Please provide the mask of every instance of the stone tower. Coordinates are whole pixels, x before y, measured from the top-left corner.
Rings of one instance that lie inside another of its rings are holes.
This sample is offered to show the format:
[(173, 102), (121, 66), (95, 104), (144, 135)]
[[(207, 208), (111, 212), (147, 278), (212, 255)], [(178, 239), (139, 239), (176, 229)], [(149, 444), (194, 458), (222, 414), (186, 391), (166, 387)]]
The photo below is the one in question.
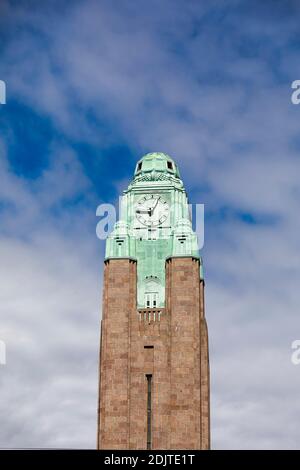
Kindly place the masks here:
[(204, 285), (202, 261), (198, 251), (197, 239), (191, 224), (186, 193), (176, 164), (168, 155), (161, 153), (151, 153), (146, 155), (137, 163), (133, 180), (122, 196), (120, 219), (107, 240), (104, 266), (103, 315), (101, 330), (99, 398), (98, 419), (98, 449), (210, 449), (210, 409), (208, 337), (204, 308)]

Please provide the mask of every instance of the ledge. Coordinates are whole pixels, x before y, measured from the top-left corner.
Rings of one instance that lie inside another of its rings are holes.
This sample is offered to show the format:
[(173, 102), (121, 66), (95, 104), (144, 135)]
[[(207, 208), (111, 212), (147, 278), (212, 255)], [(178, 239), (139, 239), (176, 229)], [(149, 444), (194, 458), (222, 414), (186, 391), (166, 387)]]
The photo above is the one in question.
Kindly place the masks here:
[(132, 261), (137, 262), (137, 259), (133, 257), (128, 256), (120, 257), (115, 257), (111, 256), (113, 257), (107, 257), (104, 259), (104, 263), (105, 263), (111, 260), (126, 260), (124, 259)]
[(165, 261), (167, 261), (173, 258), (183, 258), (181, 259), (187, 258), (191, 258), (199, 261), (199, 262), (201, 261), (201, 257), (200, 256), (192, 255), (172, 255), (167, 257), (166, 257)]
[(165, 313), (166, 307), (160, 307), (162, 308), (156, 307), (137, 307), (137, 312), (140, 313), (157, 312)]

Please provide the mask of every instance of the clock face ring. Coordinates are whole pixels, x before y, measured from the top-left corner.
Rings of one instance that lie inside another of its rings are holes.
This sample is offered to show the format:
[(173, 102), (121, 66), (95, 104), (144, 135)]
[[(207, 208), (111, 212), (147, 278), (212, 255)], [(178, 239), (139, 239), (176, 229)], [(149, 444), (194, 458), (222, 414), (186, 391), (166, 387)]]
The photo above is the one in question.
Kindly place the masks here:
[(169, 214), (169, 206), (167, 202), (161, 195), (157, 194), (147, 194), (139, 199), (135, 207), (135, 215), (138, 221), (143, 225), (147, 227), (158, 227), (162, 225), (167, 219)]

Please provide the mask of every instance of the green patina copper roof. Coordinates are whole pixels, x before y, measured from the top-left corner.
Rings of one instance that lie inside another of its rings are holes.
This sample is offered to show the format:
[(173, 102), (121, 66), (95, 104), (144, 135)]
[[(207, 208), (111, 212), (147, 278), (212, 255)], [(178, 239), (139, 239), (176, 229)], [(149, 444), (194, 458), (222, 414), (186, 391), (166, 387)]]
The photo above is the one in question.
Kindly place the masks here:
[(149, 176), (149, 180), (152, 175), (152, 180), (161, 179), (162, 174), (165, 176), (172, 178), (180, 178), (179, 171), (177, 165), (172, 158), (168, 155), (164, 153), (158, 152), (153, 152), (145, 155), (138, 161), (135, 170), (134, 177), (139, 178), (145, 176)]

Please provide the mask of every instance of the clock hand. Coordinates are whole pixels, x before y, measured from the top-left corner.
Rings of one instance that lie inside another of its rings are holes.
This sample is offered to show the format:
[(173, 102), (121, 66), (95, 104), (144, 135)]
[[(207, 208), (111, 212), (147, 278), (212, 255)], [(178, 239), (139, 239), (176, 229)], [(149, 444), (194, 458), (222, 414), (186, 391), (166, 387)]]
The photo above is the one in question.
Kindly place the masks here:
[(136, 211), (137, 214), (147, 214), (151, 217), (152, 216), (155, 209), (157, 205), (160, 198), (161, 197), (157, 198), (155, 205), (153, 207), (146, 210), (138, 209)]
[(157, 198), (156, 203), (150, 210), (151, 214), (150, 212), (150, 216), (152, 216), (155, 209), (157, 205), (160, 198)]
[(145, 210), (138, 210), (140, 209), (136, 210), (136, 213), (139, 214), (150, 214), (148, 213), (152, 210), (151, 209)]
[(153, 212), (154, 210), (158, 204), (158, 202), (160, 198), (161, 197), (157, 198), (157, 200), (155, 206), (153, 208)]

